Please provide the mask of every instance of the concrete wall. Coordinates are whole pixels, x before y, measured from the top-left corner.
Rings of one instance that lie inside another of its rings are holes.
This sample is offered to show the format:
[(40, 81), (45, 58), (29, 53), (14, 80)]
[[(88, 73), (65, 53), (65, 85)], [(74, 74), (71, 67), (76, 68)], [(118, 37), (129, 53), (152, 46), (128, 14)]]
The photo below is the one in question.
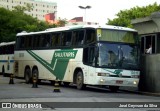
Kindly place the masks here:
[(156, 92), (156, 93), (160, 92), (160, 54), (153, 54), (151, 55), (142, 55), (141, 58), (141, 64), (144, 64), (141, 67), (141, 74), (139, 86), (139, 90), (143, 91), (152, 92)]
[[(160, 91), (160, 53), (156, 53), (154, 54), (145, 54), (141, 55), (141, 63), (139, 64), (142, 64), (141, 69), (141, 73), (139, 86), (139, 90), (144, 91), (156, 93), (159, 93)], [(155, 34), (160, 33), (160, 12), (156, 12), (154, 13), (153, 13), (149, 16), (144, 18), (140, 18), (138, 19), (132, 20), (132, 23), (134, 27), (138, 32), (140, 36), (144, 34), (147, 35), (151, 34)], [(158, 44), (157, 47), (159, 47), (160, 45), (159, 45), (160, 43), (156, 43)]]

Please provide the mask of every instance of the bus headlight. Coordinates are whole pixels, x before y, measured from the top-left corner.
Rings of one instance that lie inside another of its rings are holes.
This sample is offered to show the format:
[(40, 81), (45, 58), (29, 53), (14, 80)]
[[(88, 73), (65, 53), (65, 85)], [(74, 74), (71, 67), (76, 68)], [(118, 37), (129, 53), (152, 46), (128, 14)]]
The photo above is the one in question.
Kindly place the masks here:
[(104, 83), (106, 81), (104, 79), (100, 79), (100, 83)]
[(133, 84), (136, 85), (137, 83), (137, 81), (134, 81)]
[(109, 73), (98, 73), (97, 76), (109, 76)]

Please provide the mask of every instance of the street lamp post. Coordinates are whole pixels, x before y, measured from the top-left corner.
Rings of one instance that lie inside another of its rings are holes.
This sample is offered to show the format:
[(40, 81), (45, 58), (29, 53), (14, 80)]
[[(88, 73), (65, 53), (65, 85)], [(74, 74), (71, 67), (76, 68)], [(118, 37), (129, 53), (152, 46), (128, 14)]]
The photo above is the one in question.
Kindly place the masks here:
[(83, 7), (85, 6), (79, 6), (80, 9), (84, 9), (85, 11), (84, 18), (84, 22), (86, 22), (86, 9), (90, 9), (92, 7), (90, 6), (86, 5), (88, 6)]

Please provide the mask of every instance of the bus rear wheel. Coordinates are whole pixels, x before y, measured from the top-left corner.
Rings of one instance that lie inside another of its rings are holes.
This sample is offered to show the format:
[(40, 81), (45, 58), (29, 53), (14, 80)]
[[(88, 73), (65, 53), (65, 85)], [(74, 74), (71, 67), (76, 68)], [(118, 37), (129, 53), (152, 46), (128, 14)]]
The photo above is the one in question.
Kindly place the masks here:
[(119, 86), (109, 86), (110, 91), (113, 92), (117, 92), (119, 90)]
[(40, 83), (40, 80), (38, 80), (38, 70), (36, 69), (34, 69), (32, 73), (32, 79), (35, 77), (37, 83)]
[(77, 89), (80, 89), (81, 90), (86, 88), (86, 84), (84, 84), (83, 74), (80, 70), (77, 74), (76, 81)]
[(28, 68), (26, 69), (25, 70), (25, 81), (27, 84), (31, 83), (31, 72), (29, 68)]

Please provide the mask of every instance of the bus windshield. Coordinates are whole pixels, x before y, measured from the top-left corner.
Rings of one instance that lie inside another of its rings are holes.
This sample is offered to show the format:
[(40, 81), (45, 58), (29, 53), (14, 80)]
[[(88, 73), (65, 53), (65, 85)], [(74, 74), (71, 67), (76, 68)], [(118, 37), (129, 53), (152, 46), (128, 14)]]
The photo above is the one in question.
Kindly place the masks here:
[(99, 52), (98, 63), (97, 63), (99, 67), (104, 67), (115, 68), (132, 69), (138, 69), (138, 46), (129, 44), (120, 44), (114, 43), (103, 42), (99, 43)]

